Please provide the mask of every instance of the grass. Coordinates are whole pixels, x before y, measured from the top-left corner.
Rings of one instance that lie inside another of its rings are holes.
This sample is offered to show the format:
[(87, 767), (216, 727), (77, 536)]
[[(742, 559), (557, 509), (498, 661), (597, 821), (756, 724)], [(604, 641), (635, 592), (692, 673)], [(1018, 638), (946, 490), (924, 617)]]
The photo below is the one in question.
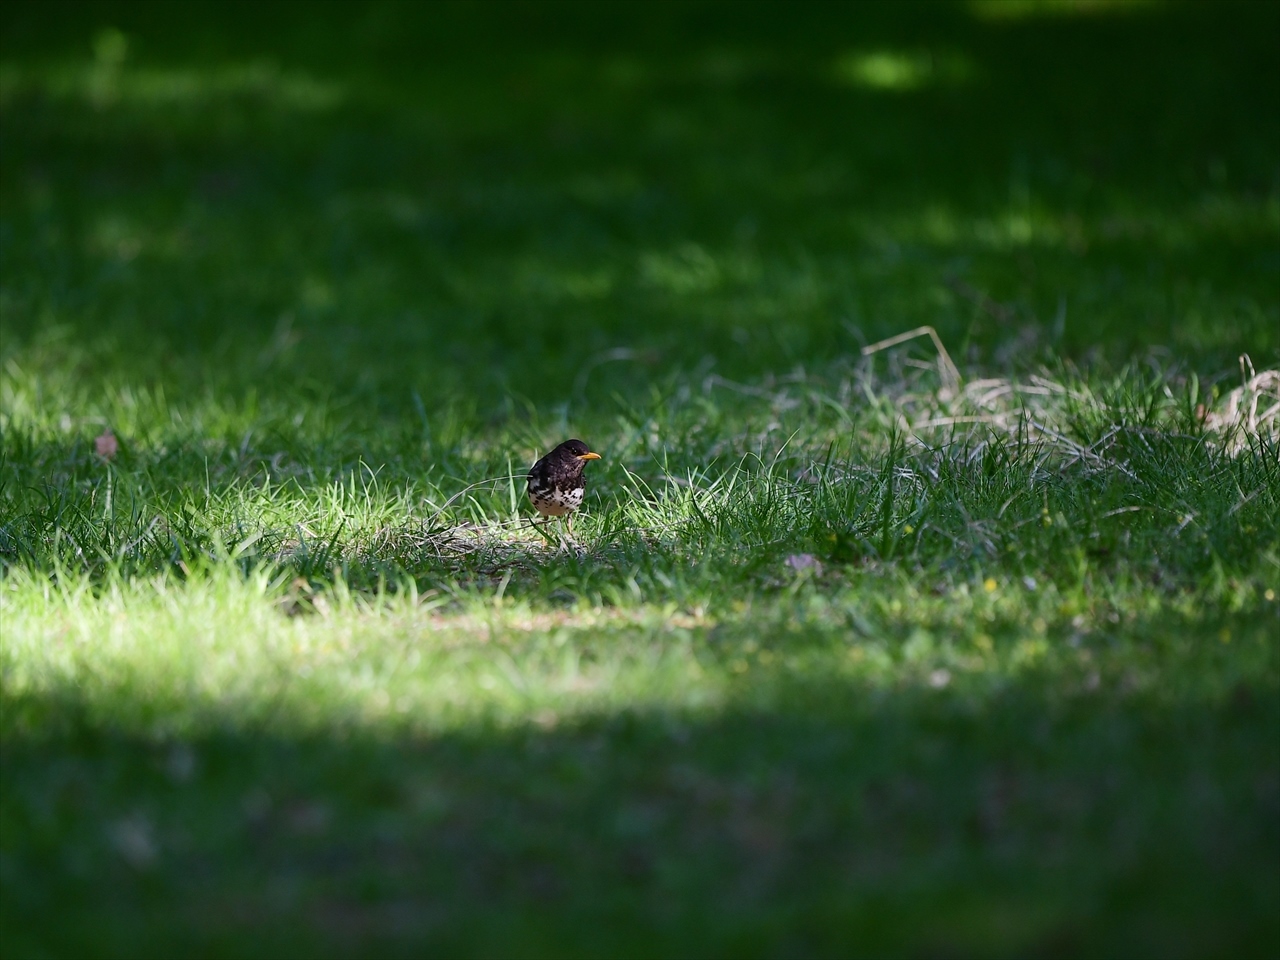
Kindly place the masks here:
[[(9, 955), (469, 955), (1267, 955), (1280, 939), (1280, 211), (1273, 5), (741, 5), (321, 5), (304, 25), (284, 5), (8, 5), (0, 15), (0, 761), (0, 929)], [(536, 455), (573, 434), (602, 452), (570, 544), (530, 529), (520, 479)], [(954, 368), (924, 338), (864, 353), (861, 348), (925, 323), (936, 328)]]

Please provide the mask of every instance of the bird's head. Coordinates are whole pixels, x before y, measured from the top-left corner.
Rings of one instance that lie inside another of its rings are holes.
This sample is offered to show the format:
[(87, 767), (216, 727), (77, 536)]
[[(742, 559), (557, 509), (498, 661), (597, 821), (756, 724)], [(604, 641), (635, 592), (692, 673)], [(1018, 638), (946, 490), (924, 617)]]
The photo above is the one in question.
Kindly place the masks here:
[(570, 439), (560, 444), (553, 453), (566, 460), (576, 460), (584, 462), (594, 460), (601, 459), (600, 455), (591, 451), (583, 441), (576, 439)]

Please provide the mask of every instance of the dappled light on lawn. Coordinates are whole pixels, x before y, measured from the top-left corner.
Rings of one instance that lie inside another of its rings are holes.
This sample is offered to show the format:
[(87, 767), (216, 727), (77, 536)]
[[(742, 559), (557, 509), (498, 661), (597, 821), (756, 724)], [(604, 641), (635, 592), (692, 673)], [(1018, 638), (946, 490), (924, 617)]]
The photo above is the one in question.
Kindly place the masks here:
[[(160, 4), (0, 3), (0, 938), (7, 956), (1256, 955), (1280, 940), (1280, 327), (1276, 6), (1053, 0), (935, 3), (588, 3)], [(571, 527), (537, 528), (525, 485), (531, 466), (568, 436), (591, 440), (590, 483), (545, 486), (578, 507)]]
[(962, 84), (974, 74), (974, 67), (963, 55), (952, 53), (875, 51), (848, 54), (836, 60), (833, 73), (839, 82), (874, 90), (897, 91), (910, 91), (934, 84)]
[[(320, 81), (300, 71), (285, 71), (269, 60), (201, 68), (141, 66), (130, 63), (130, 39), (118, 30), (107, 29), (94, 36), (92, 59), (31, 67), (5, 66), (0, 76), (0, 106), (9, 106), (14, 100), (39, 97), (103, 111), (200, 111), (204, 113), (232, 109), (314, 113), (331, 110), (342, 105), (345, 95), (341, 84)], [(148, 118), (157, 126), (169, 118), (159, 115)]]

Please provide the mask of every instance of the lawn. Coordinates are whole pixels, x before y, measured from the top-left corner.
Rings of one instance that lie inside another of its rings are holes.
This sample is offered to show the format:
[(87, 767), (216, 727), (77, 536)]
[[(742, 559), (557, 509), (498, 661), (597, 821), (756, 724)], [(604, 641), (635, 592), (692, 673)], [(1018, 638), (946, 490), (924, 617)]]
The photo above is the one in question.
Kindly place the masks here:
[[(953, 956), (1273, 956), (1280, 947), (1280, 23), (1280, 5), (983, 0), (965, 3), (9, 3), (0, 12), (0, 930), (5, 956)], [(572, 435), (599, 451), (573, 532), (531, 527), (522, 478), (535, 457)]]

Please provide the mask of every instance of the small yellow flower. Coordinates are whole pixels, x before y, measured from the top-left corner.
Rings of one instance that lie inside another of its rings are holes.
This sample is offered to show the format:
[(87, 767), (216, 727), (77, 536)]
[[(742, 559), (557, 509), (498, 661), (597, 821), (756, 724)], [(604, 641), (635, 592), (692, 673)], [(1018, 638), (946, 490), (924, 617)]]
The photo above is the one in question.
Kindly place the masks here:
[(983, 584), (985, 591), (989, 593), (994, 592), (997, 588), (997, 582), (994, 578), (988, 577)]
[(1267, 589), (1264, 594), (1265, 599), (1270, 602), (1276, 600), (1276, 595), (1275, 591), (1271, 589)]
[(910, 525), (904, 525), (904, 531), (906, 534), (910, 534), (914, 532), (914, 527)]

